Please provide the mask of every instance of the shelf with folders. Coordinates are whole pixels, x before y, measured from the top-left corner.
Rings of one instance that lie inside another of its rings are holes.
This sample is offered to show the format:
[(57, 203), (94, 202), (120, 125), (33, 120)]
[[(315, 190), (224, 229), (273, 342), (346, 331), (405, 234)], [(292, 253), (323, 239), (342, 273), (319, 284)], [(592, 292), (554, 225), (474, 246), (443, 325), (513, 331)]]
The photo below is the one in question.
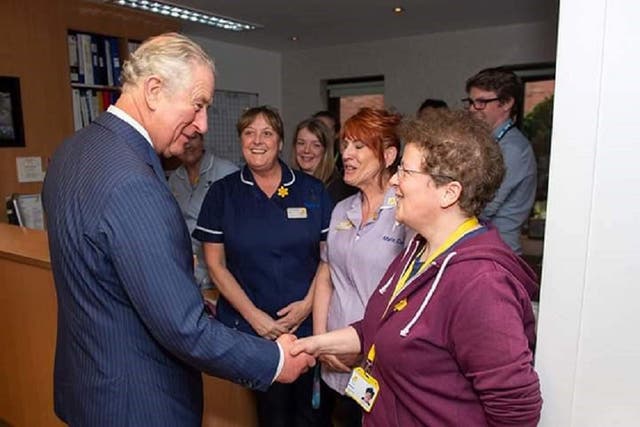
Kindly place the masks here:
[(119, 85), (121, 68), (121, 42), (119, 38), (69, 30), (67, 36), (69, 52), (69, 67), (70, 83), (75, 84), (105, 86), (116, 90)]
[(108, 107), (116, 101), (119, 95), (121, 64), (123, 59), (121, 46), (123, 42), (117, 37), (101, 35), (73, 30), (68, 30), (67, 35), (69, 58), (69, 74), (73, 106), (74, 129), (78, 130), (87, 125)]
[(73, 110), (74, 130), (78, 130), (89, 124), (111, 105), (115, 103), (119, 95), (119, 90), (100, 90), (72, 87), (71, 91), (72, 93)]

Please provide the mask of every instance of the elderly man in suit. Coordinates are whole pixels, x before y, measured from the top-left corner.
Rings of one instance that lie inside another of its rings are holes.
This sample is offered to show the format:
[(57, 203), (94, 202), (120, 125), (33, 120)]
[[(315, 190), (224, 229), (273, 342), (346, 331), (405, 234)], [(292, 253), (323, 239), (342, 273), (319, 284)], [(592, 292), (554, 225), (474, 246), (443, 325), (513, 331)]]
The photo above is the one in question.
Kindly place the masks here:
[(122, 93), (116, 104), (94, 122), (64, 142), (54, 155), (45, 180), (43, 194), (48, 219), (50, 252), (58, 299), (58, 330), (54, 376), (56, 414), (71, 426), (200, 426), (202, 410), (201, 371), (256, 389), (266, 389), (274, 381), (290, 382), (315, 362), (310, 356), (292, 358), (288, 351), (294, 336), (284, 334), (275, 343), (228, 329), (208, 315), (194, 279), (190, 238), (179, 207), (168, 187), (157, 154), (178, 156), (193, 133), (207, 131), (206, 109), (211, 105), (214, 87), (214, 63), (198, 45), (185, 37), (171, 32), (145, 41), (123, 66)]

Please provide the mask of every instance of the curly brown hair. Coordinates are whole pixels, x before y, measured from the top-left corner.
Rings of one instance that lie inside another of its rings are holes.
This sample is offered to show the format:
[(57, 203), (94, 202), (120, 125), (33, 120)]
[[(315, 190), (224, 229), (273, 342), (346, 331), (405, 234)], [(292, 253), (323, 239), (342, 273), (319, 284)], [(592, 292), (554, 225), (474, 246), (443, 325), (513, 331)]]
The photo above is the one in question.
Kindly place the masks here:
[(486, 124), (475, 118), (467, 111), (449, 111), (443, 109), (430, 113), (428, 122), (414, 119), (404, 121), (398, 128), (398, 133), (404, 144), (415, 144), (423, 154), (421, 168), (431, 176), (438, 187), (454, 180), (461, 184), (462, 190), (458, 204), (464, 213), (478, 216), (485, 206), (494, 196), (504, 177), (505, 169), (503, 158), (500, 149), (491, 136), (491, 132)]

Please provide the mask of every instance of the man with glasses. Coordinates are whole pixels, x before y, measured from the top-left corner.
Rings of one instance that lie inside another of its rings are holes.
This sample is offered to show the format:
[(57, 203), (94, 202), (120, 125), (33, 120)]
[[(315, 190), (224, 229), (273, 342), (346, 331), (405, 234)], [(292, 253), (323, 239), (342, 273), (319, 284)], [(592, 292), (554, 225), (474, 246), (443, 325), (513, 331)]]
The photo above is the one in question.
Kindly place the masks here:
[(493, 137), (500, 147), (506, 167), (506, 174), (493, 200), (486, 206), (481, 215), (481, 219), (492, 222), (499, 231), (502, 238), (516, 253), (521, 254), (520, 229), (528, 217), (535, 199), (537, 178), (535, 157), (531, 145), (524, 135), (515, 126), (515, 121), (519, 113), (522, 85), (520, 79), (512, 72), (502, 68), (489, 68), (481, 71), (467, 80), (466, 85), (467, 98), (462, 99), (466, 108), (477, 118), (487, 123), (493, 132)]

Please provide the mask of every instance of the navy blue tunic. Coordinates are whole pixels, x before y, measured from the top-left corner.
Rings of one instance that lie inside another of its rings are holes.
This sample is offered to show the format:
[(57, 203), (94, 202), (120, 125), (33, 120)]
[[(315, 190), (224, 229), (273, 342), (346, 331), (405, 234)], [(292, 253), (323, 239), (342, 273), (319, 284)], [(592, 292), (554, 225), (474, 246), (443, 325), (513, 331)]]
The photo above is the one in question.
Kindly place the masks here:
[[(254, 181), (251, 171), (246, 167), (214, 183), (205, 198), (193, 236), (200, 241), (224, 244), (227, 267), (246, 294), (257, 307), (276, 319), (278, 311), (292, 302), (303, 299), (307, 293), (314, 277), (319, 261), (319, 243), (326, 240), (332, 208), (331, 199), (322, 182), (303, 172), (294, 171), (280, 161), (282, 172), (281, 185), (271, 198), (267, 197)], [(222, 296), (218, 303), (218, 318), (222, 323), (248, 333), (256, 334), (249, 324)], [(295, 333), (299, 336), (311, 335), (312, 323), (310, 315)]]

